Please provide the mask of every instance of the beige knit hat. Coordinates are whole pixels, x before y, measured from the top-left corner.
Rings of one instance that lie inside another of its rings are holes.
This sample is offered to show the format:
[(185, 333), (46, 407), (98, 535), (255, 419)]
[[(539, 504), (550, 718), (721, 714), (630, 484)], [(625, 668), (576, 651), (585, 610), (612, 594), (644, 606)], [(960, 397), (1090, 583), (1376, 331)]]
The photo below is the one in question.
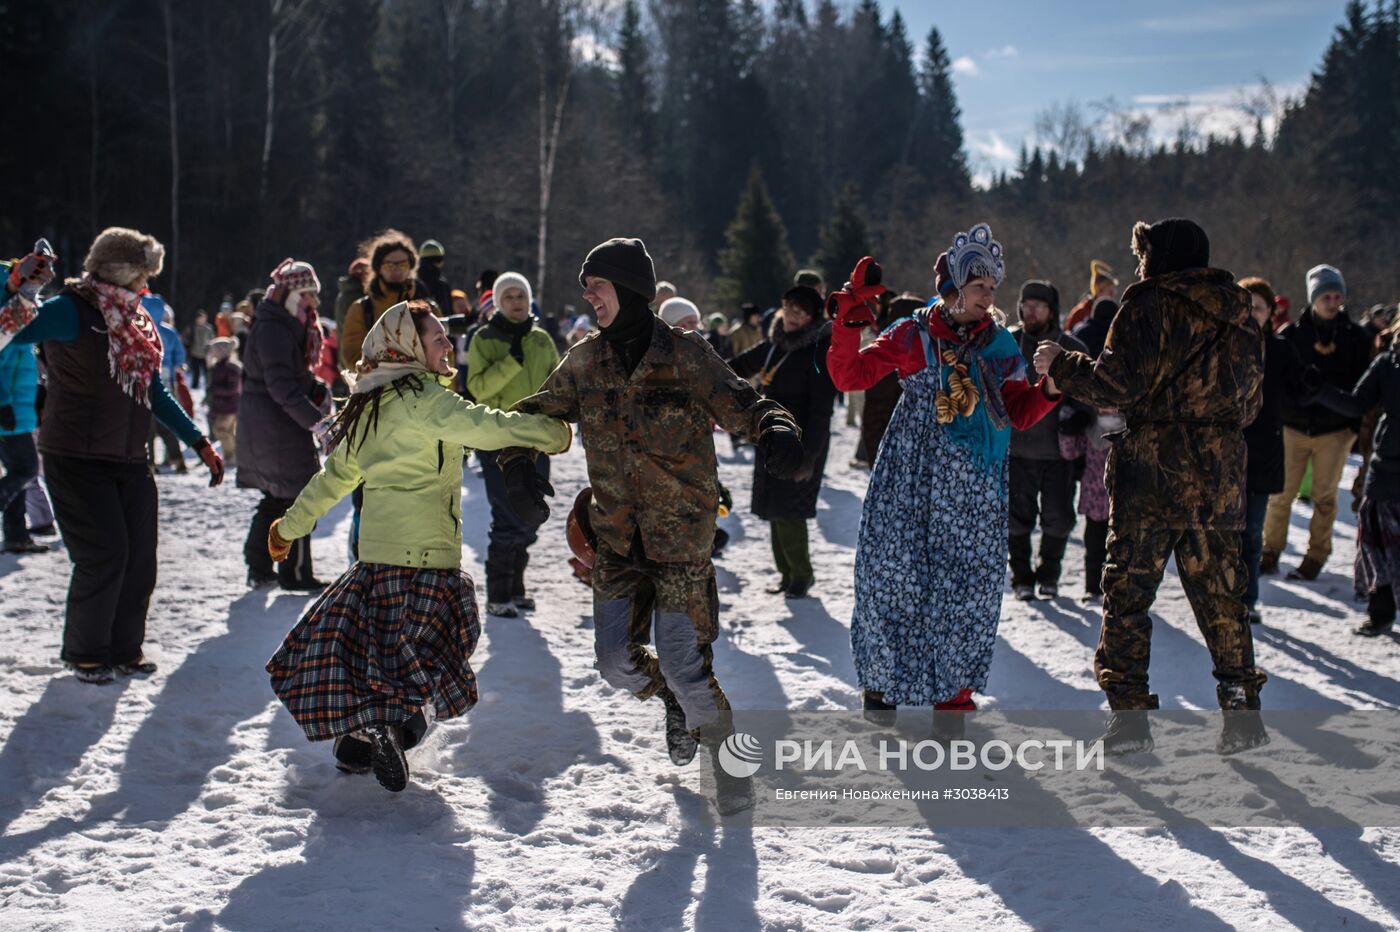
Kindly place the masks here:
[(104, 230), (95, 238), (83, 263), (84, 271), (106, 282), (125, 287), (138, 278), (155, 277), (163, 269), (164, 246), (152, 236), (127, 228), (111, 227)]

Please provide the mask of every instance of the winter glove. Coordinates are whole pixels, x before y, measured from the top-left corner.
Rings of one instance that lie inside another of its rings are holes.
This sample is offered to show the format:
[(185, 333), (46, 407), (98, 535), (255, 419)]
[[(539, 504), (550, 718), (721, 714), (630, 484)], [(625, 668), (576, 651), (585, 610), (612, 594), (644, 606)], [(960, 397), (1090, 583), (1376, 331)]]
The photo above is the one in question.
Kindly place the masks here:
[(720, 503), (718, 513), (720, 517), (726, 516), (733, 511), (733, 502), (732, 495), (725, 485), (719, 483), (719, 495)]
[(11, 405), (0, 406), (0, 430), (11, 431), (15, 429), (16, 425), (16, 419), (14, 409)]
[(9, 292), (19, 294), (32, 303), (37, 303), (37, 296), (40, 290), (54, 278), (54, 273), (51, 254), (45, 254), (36, 252), (25, 256), (12, 264), (7, 282)]
[(323, 416), (330, 415), (332, 408), (332, 395), (330, 387), (323, 381), (319, 379), (315, 379), (307, 394), (308, 398)]
[(279, 528), (281, 517), (272, 522), (268, 532), (267, 546), (269, 555), (274, 563), (279, 563), (287, 559), (292, 542), (286, 540), (280, 535)]
[(860, 328), (875, 324), (874, 302), (888, 290), (882, 283), (883, 272), (881, 267), (871, 256), (865, 256), (857, 263), (845, 285), (829, 297), (827, 308), (828, 315), (838, 320), (842, 326)]
[(334, 416), (327, 416), (312, 426), (313, 439), (320, 453), (324, 456), (328, 456), (334, 448)]
[(509, 353), (519, 363), (523, 365), (524, 361), (523, 344), (523, 334), (517, 333), (513, 335)]
[(766, 471), (775, 478), (784, 479), (795, 479), (802, 466), (804, 450), (796, 430), (786, 427), (775, 427), (765, 431), (759, 439), (759, 447), (764, 457)]
[(537, 527), (544, 524), (551, 512), (544, 498), (554, 496), (555, 492), (550, 483), (538, 475), (535, 468), (534, 451), (521, 448), (512, 448), (498, 456), (498, 464), (502, 471), (508, 502), (518, 518), (528, 526)]
[(1060, 434), (1068, 436), (1080, 436), (1097, 421), (1097, 414), (1092, 411), (1075, 410), (1059, 421), (1058, 430)]
[(219, 485), (223, 481), (225, 469), (223, 461), (219, 454), (214, 450), (212, 445), (207, 437), (202, 437), (193, 447), (210, 472), (211, 478), (209, 484), (211, 488)]

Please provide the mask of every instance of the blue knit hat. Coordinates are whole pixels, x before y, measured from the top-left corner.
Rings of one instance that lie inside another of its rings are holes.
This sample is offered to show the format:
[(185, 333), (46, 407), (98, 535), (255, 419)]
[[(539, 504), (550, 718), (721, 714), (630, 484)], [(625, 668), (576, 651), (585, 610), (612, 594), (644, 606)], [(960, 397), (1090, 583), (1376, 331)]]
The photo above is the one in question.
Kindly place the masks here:
[(1345, 298), (1346, 292), (1345, 283), (1341, 272), (1335, 267), (1321, 263), (1309, 270), (1306, 277), (1308, 300), (1310, 306), (1320, 294), (1330, 291), (1339, 291)]

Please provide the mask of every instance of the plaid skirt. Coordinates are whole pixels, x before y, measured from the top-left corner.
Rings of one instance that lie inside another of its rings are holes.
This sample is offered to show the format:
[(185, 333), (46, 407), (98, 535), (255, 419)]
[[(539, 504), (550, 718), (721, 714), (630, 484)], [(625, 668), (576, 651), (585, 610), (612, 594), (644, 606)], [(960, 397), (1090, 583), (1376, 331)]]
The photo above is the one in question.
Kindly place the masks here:
[(1368, 597), (1384, 586), (1400, 586), (1400, 501), (1377, 501), (1368, 497), (1360, 506), (1358, 520), (1358, 544), (1354, 567), (1354, 584), (1358, 596)]
[(481, 634), (473, 583), (461, 570), (422, 569), (356, 562), (307, 610), (266, 665), (273, 690), (311, 741), (329, 739), (377, 724), (402, 724), (428, 702), (439, 719), (465, 714), (478, 700), (477, 682), (469, 661)]

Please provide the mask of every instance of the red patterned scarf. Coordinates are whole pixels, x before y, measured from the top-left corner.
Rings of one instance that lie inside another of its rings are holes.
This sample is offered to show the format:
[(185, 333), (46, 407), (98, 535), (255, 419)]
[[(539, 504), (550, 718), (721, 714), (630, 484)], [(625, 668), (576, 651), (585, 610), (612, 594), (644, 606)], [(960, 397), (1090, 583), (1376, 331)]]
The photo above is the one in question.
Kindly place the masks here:
[(149, 385), (161, 363), (163, 352), (156, 326), (141, 304), (139, 294), (84, 274), (77, 284), (97, 299), (97, 307), (107, 327), (109, 369), (112, 376), (124, 393), (145, 406), (150, 408)]

